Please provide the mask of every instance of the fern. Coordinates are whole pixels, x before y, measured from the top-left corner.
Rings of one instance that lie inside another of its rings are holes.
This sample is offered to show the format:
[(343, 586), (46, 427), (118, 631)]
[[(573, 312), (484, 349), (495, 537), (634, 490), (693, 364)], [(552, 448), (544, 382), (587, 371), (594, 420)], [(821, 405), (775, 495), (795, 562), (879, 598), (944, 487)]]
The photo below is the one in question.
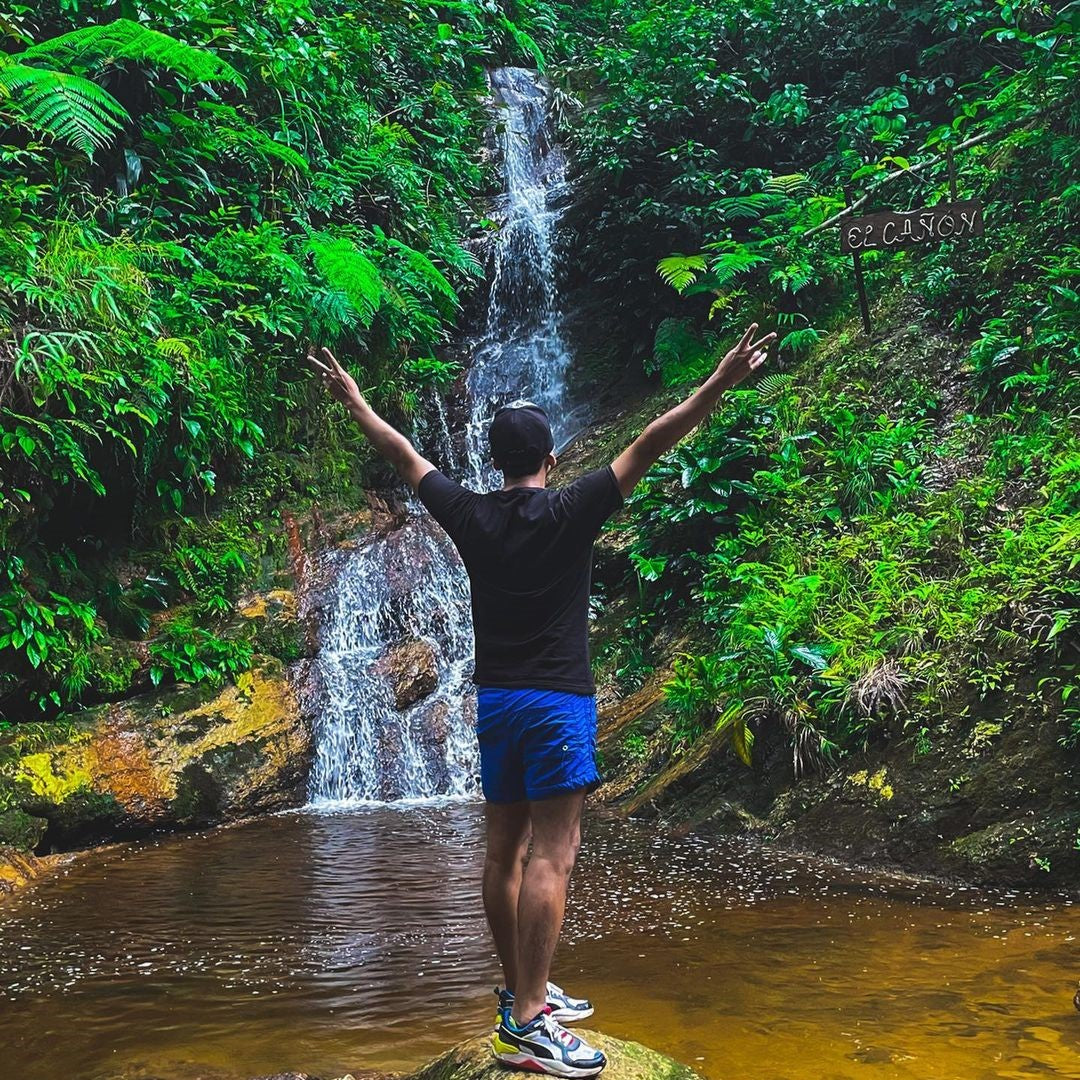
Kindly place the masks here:
[(762, 377), (757, 384), (756, 389), (763, 404), (772, 404), (780, 398), (791, 383), (793, 378), (790, 374), (773, 372)]
[(384, 285), (376, 265), (349, 240), (343, 237), (334, 237), (327, 234), (315, 234), (311, 238), (308, 245), (313, 255), (316, 266), (332, 287), (343, 293), (365, 327), (370, 325), (383, 299)]
[[(739, 275), (748, 272), (756, 266), (768, 261), (765, 256), (751, 251), (745, 245), (736, 245), (734, 250), (724, 251), (710, 261), (708, 283), (712, 288), (722, 288)], [(710, 245), (710, 247), (717, 247), (721, 245)]]
[(755, 220), (760, 219), (766, 212), (781, 208), (786, 200), (785, 196), (770, 191), (763, 191), (741, 196), (736, 196), (718, 200), (713, 206), (728, 220), (746, 219)]
[(808, 177), (802, 173), (794, 173), (777, 176), (772, 176), (764, 183), (763, 192), (779, 194), (789, 199), (802, 198), (811, 191), (811, 185)]
[(177, 40), (169, 35), (148, 28), (128, 19), (119, 19), (109, 24), (85, 27), (30, 47), (19, 56), (19, 62), (43, 61), (55, 68), (88, 67), (103, 61), (128, 60), (166, 68), (195, 82), (227, 82), (244, 89), (244, 80), (234, 68), (211, 52)]
[(0, 57), (0, 95), (14, 98), (24, 125), (74, 146), (89, 156), (112, 141), (129, 117), (126, 111), (114, 97), (89, 79), (70, 73), (34, 68)]
[(12, 98), (24, 126), (74, 146), (89, 157), (111, 142), (130, 118), (124, 108), (112, 95), (79, 72), (59, 69), (72, 68), (87, 70), (97, 63), (123, 59), (159, 65), (198, 82), (225, 81), (243, 88), (243, 79), (232, 67), (212, 54), (123, 18), (107, 25), (82, 28), (27, 48), (15, 58), (0, 55), (0, 96)]
[(227, 121), (216, 126), (215, 134), (229, 150), (263, 159), (275, 159), (301, 173), (309, 173), (308, 161), (290, 146), (278, 142), (244, 119), (233, 107), (217, 102), (199, 102), (200, 108), (211, 113), (221, 121)]
[[(423, 292), (430, 296), (442, 296), (454, 306), (458, 306), (458, 298), (456, 292), (441, 272), (425, 254), (394, 238), (386, 238), (389, 246), (404, 255), (408, 266), (415, 276)], [(376, 234), (380, 236), (381, 230), (376, 230)]]
[(695, 255), (687, 256), (676, 254), (660, 260), (657, 265), (657, 270), (663, 281), (681, 293), (685, 288), (696, 280), (697, 271), (706, 269), (706, 261), (703, 255)]

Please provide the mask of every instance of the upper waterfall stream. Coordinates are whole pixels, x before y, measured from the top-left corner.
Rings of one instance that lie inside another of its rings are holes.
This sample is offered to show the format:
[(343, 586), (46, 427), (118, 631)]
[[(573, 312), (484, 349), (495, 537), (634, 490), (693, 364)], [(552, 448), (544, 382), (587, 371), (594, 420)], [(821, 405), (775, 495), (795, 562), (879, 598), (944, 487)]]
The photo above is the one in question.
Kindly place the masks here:
[[(404, 526), (353, 551), (330, 553), (336, 578), (316, 663), (320, 700), (310, 798), (314, 806), (469, 794), (475, 783), (474, 749), (470, 730), (472, 642), (467, 579), (453, 547), (413, 499)], [(434, 410), (442, 448), (464, 445), (453, 464), (459, 480), (480, 490), (496, 480), (486, 455), (486, 427), (496, 407), (520, 396), (541, 404), (551, 413), (556, 442), (564, 442), (570, 430), (565, 398), (565, 377), (571, 356), (561, 335), (555, 242), (556, 198), (565, 187), (565, 159), (547, 127), (547, 92), (532, 71), (503, 67), (490, 73), (505, 190), (493, 211), (503, 222), (493, 245), (487, 317), (471, 345), (465, 384), (465, 431), (448, 431), (443, 410)], [(400, 711), (378, 660), (395, 643), (417, 640), (430, 645), (438, 671), (434, 693)]]

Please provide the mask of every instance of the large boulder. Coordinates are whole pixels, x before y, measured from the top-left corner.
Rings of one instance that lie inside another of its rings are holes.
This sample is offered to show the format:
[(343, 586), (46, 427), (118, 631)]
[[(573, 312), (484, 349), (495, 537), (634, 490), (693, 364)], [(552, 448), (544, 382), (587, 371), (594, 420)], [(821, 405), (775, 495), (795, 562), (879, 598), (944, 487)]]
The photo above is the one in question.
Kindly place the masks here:
[(221, 690), (203, 686), (172, 688), (87, 710), (75, 719), (73, 735), (64, 743), (21, 758), (16, 775), (24, 811), (49, 823), (43, 846), (54, 850), (162, 828), (203, 826), (302, 804), (311, 746), (310, 725), (280, 659), (257, 656), (255, 667)]
[[(593, 1031), (577, 1031), (581, 1036), (607, 1056), (608, 1064), (601, 1075), (606, 1080), (701, 1080), (692, 1070), (676, 1061), (638, 1043), (620, 1040)], [(408, 1080), (506, 1080), (509, 1071), (492, 1057), (491, 1034), (484, 1034), (461, 1044), (429, 1064), (410, 1074)]]
[(375, 672), (387, 679), (394, 696), (395, 707), (399, 710), (404, 710), (432, 692), (437, 685), (438, 673), (437, 657), (431, 644), (421, 639), (404, 640), (391, 646), (376, 661), (373, 667)]
[[(592, 1045), (602, 1050), (609, 1061), (601, 1076), (603, 1080), (702, 1080), (690, 1068), (660, 1053), (635, 1042), (625, 1041), (590, 1031), (580, 1031), (581, 1035)], [(463, 1043), (426, 1065), (404, 1076), (399, 1080), (505, 1080), (509, 1077), (526, 1077), (534, 1074), (510, 1070), (493, 1059), (490, 1034), (483, 1034)], [(280, 1073), (258, 1080), (318, 1080), (305, 1073)], [(357, 1072), (337, 1080), (378, 1076), (369, 1072)]]

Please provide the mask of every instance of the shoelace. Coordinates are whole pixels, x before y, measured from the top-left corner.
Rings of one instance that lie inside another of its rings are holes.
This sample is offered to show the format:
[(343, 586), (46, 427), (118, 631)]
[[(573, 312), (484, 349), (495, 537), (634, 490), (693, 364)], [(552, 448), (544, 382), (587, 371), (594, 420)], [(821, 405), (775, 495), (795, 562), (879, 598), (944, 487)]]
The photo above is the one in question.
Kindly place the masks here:
[(564, 1046), (569, 1047), (575, 1038), (573, 1034), (552, 1018), (550, 1011), (543, 1014), (542, 1026), (545, 1032), (551, 1040)]

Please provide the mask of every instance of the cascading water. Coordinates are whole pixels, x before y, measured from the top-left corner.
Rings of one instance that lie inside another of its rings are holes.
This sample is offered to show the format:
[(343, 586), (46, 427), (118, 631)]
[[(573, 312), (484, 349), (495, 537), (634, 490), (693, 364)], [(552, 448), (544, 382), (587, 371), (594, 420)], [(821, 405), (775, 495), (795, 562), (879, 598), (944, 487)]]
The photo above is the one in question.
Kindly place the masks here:
[[(332, 553), (340, 562), (315, 667), (321, 702), (309, 798), (317, 806), (469, 794), (475, 789), (475, 752), (470, 722), (475, 700), (471, 687), (472, 641), (467, 577), (449, 541), (413, 500), (404, 526), (353, 551)], [(534, 401), (549, 410), (557, 443), (564, 443), (571, 430), (564, 397), (570, 355), (561, 335), (554, 246), (558, 212), (552, 206), (565, 187), (565, 160), (560, 147), (551, 143), (546, 123), (547, 93), (531, 70), (504, 67), (491, 73), (490, 86), (502, 113), (499, 135), (506, 189), (494, 212), (505, 218), (495, 242), (486, 323), (473, 345), (466, 381), (463, 482), (481, 491), (495, 479), (486, 459), (486, 427), (495, 408), (519, 397)], [(433, 693), (399, 711), (382, 659), (398, 642), (418, 640), (429, 646), (438, 677)], [(450, 444), (445, 413), (439, 405), (433, 421), (440, 443)]]

